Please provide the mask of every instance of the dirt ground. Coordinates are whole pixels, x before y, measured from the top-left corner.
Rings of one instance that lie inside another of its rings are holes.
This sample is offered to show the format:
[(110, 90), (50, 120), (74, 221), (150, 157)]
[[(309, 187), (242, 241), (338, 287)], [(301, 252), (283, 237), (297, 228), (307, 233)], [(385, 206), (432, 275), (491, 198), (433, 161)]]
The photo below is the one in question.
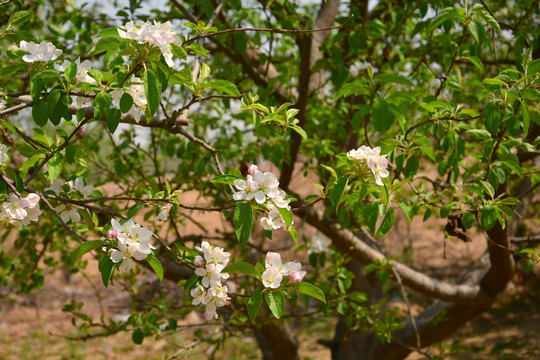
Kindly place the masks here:
[[(44, 287), (27, 297), (0, 290), (0, 360), (29, 359), (111, 359), (162, 359), (179, 351), (174, 342), (189, 346), (191, 333), (203, 322), (200, 311), (191, 313), (176, 333), (153, 339), (146, 338), (142, 345), (133, 345), (129, 333), (122, 333), (105, 338), (95, 338), (84, 341), (67, 340), (79, 336), (72, 324), (72, 314), (61, 311), (63, 306), (73, 300), (85, 302), (84, 311), (97, 317), (101, 315), (118, 320), (128, 317), (130, 306), (130, 296), (119, 281), (107, 288), (102, 285), (96, 262), (89, 255), (85, 255), (88, 265), (84, 276), (80, 274), (69, 275), (61, 271), (47, 273)], [(468, 324), (441, 345), (432, 347), (429, 351), (433, 356), (446, 353), (449, 359), (479, 360), (484, 359), (540, 359), (540, 269), (537, 264), (530, 274), (519, 272), (493, 308)], [(468, 265), (482, 254), (487, 246), (477, 235), (472, 243), (445, 241), (441, 231), (443, 224), (435, 222), (423, 223), (417, 218), (410, 227), (403, 215), (398, 217), (396, 227), (380, 242), (391, 255), (403, 254), (401, 260), (412, 263), (416, 269), (425, 271), (439, 278), (453, 279), (462, 274)], [(318, 338), (332, 338), (332, 328), (328, 322), (312, 323), (308, 329), (296, 329), (301, 344), (300, 352), (303, 359), (331, 359), (328, 350), (317, 343)], [(219, 351), (223, 359), (259, 359), (260, 355), (255, 340), (249, 336), (231, 340), (229, 347)], [(203, 344), (179, 358), (205, 359), (207, 347)], [(212, 227), (217, 228), (225, 225), (216, 214), (196, 219)], [(156, 281), (155, 275), (144, 271), (139, 279), (142, 283)], [(183, 296), (181, 290), (169, 284), (168, 289), (176, 296)], [(201, 201), (192, 194), (182, 200), (193, 204)], [(425, 359), (421, 354), (411, 354), (407, 360)]]

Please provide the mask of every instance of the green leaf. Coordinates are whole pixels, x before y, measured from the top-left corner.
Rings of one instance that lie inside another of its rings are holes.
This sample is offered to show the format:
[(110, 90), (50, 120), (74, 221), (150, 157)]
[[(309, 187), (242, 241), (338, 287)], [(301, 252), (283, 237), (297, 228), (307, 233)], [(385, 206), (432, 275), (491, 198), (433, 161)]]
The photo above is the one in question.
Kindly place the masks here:
[(97, 35), (97, 37), (113, 36), (117, 36), (119, 35), (117, 27), (110, 27), (100, 31), (99, 32)]
[(381, 74), (377, 74), (375, 75), (375, 79), (381, 82), (386, 83), (396, 83), (409, 86), (414, 86), (414, 83), (407, 77), (403, 75), (396, 73), (383, 73)]
[(376, 237), (378, 238), (384, 236), (391, 229), (394, 224), (395, 220), (395, 212), (393, 208), (389, 207), (385, 216), (381, 224), (378, 229)]
[(512, 206), (516, 205), (520, 205), (521, 203), (522, 202), (518, 199), (513, 197), (508, 197), (503, 199), (502, 199), (501, 203), (504, 205)]
[(466, 210), (463, 214), (462, 218), (462, 222), (465, 229), (469, 229), (473, 226), (475, 222), (475, 218), (473, 214), (471, 212), (467, 211)]
[(372, 233), (375, 233), (376, 225), (377, 220), (379, 215), (379, 204), (374, 202), (372, 202), (367, 204), (364, 208), (363, 212), (364, 220), (369, 229)]
[(260, 278), (261, 275), (252, 264), (245, 262), (241, 262), (237, 263), (234, 263), (224, 268), (221, 272), (224, 273), (238, 273), (247, 275), (256, 278)]
[(211, 85), (211, 87), (219, 92), (229, 95), (236, 96), (240, 95), (240, 93), (236, 85), (231, 82), (224, 80), (215, 80)]
[(324, 303), (326, 303), (326, 301), (324, 293), (322, 290), (308, 282), (302, 282), (298, 283), (298, 291), (304, 294), (315, 298), (323, 302)]
[(19, 173), (20, 177), (23, 178), (28, 174), (29, 169), (36, 165), (38, 161), (46, 157), (44, 153), (36, 153), (27, 159), (21, 167), (20, 166)]
[(284, 221), (285, 221), (286, 227), (287, 228), (289, 228), (291, 225), (293, 220), (293, 216), (292, 211), (286, 208), (282, 208), (278, 207), (277, 208), (282, 216)]
[(463, 58), (467, 59), (468, 60), (482, 72), (485, 72), (485, 68), (482, 62), (478, 57), (472, 56), (464, 56)]
[(300, 126), (296, 125), (293, 125), (289, 127), (291, 128), (300, 135), (303, 139), (303, 140), (307, 140), (307, 134)]
[(32, 116), (34, 121), (38, 126), (42, 127), (46, 125), (48, 120), (47, 107), (47, 103), (43, 100), (39, 100), (36, 105), (32, 108)]
[(121, 96), (120, 101), (120, 111), (121, 109), (122, 113), (126, 113), (130, 111), (134, 102), (134, 101), (131, 95), (127, 93), (125, 93)]
[(481, 23), (476, 21), (473, 21), (468, 24), (468, 29), (471, 34), (475, 39), (477, 43), (482, 44), (484, 41), (486, 37), (486, 32), (484, 27)]
[(371, 115), (373, 125), (376, 130), (380, 132), (385, 132), (390, 129), (394, 121), (395, 116), (392, 112), (388, 103), (384, 100), (377, 100), (374, 105), (372, 112), (372, 117)]
[(407, 162), (404, 173), (407, 178), (414, 176), (417, 172), (419, 168), (419, 159), (414, 155), (412, 155), (407, 161)]
[(242, 203), (236, 206), (234, 219), (235, 231), (237, 237), (240, 244), (246, 244), (249, 240), (253, 226), (253, 210), (250, 204), (246, 203)]
[(19, 175), (15, 174), (15, 184), (16, 190), (20, 193), (22, 193), (24, 190), (24, 183)]
[(182, 60), (188, 59), (187, 58), (187, 53), (184, 48), (174, 43), (171, 43), (171, 51), (174, 56)]
[(93, 54), (113, 49), (116, 49), (120, 47), (124, 43), (122, 39), (118, 36), (114, 35), (109, 35), (111, 36), (106, 36), (99, 39), (96, 45), (91, 49), (89, 54)]
[(137, 203), (132, 206), (128, 211), (127, 216), (128, 219), (132, 219), (136, 214), (144, 205), (144, 203), (140, 202), (142, 203)]
[(71, 257), (71, 266), (85, 254), (105, 244), (105, 241), (101, 240), (93, 240), (82, 243), (75, 251), (74, 251)]
[(241, 179), (242, 178), (238, 176), (233, 174), (223, 174), (225, 175), (220, 175), (216, 177), (211, 180), (212, 183), (220, 184), (224, 184), (233, 185), (235, 180), (237, 179)]
[(99, 263), (98, 268), (101, 274), (102, 280), (105, 287), (108, 287), (109, 282), (111, 279), (112, 271), (114, 267), (114, 264), (109, 256), (103, 256), (99, 261)]
[(526, 101), (523, 101), (521, 106), (523, 121), (523, 137), (525, 138), (527, 136), (530, 125), (530, 117)]
[(143, 331), (138, 328), (134, 330), (132, 334), (132, 339), (133, 343), (138, 344), (142, 344), (143, 341), (145, 336), (144, 335)]
[(262, 290), (258, 289), (254, 291), (254, 292), (250, 298), (247, 305), (248, 314), (250, 319), (252, 323), (254, 323), (258, 312), (262, 303)]
[(110, 109), (109, 114), (107, 118), (107, 126), (108, 130), (112, 133), (114, 133), (118, 126), (120, 122), (121, 118), (121, 112), (119, 109), (114, 108)]
[(151, 116), (153, 116), (157, 110), (159, 106), (160, 97), (160, 93), (157, 79), (155, 74), (152, 70), (148, 69), (144, 74), (144, 85), (146, 97), (148, 104), (148, 108)]
[(59, 177), (62, 171), (62, 167), (63, 161), (62, 157), (58, 155), (51, 157), (51, 159), (47, 162), (48, 170), (48, 177), (51, 184)]
[(22, 24), (28, 21), (32, 17), (32, 13), (33, 12), (24, 10), (25, 11), (20, 11), (13, 13), (10, 17), (8, 21), (8, 25), (15, 26), (21, 25)]
[(399, 201), (398, 204), (403, 211), (409, 223), (411, 224), (414, 216), (412, 209), (407, 202), (403, 201)]
[(527, 71), (527, 75), (532, 75), (538, 73), (540, 73), (540, 59), (537, 59), (532, 61), (528, 64)]
[(497, 212), (493, 205), (488, 205), (484, 206), (480, 209), (480, 222), (482, 226), (485, 230), (490, 230), (495, 224), (497, 220)]
[(71, 62), (66, 68), (64, 72), (64, 75), (67, 81), (70, 82), (76, 77), (77, 73), (77, 65), (75, 62)]
[(284, 313), (285, 307), (285, 299), (281, 291), (273, 291), (265, 293), (265, 299), (268, 306), (274, 316), (279, 319)]
[(161, 282), (163, 279), (163, 274), (164, 272), (163, 267), (161, 263), (155, 256), (150, 255), (145, 259), (152, 268), (158, 277)]
[(292, 226), (289, 232), (292, 238), (295, 245), (297, 245), (298, 241), (298, 235), (296, 229), (293, 227)]
[(499, 104), (495, 101), (490, 101), (484, 108), (482, 114), (482, 120), (486, 128), (492, 136), (497, 136), (499, 129), (501, 115), (500, 112), (500, 108)]
[(441, 218), (445, 218), (449, 215), (455, 204), (454, 202), (450, 202), (446, 204), (441, 208), (440, 213)]
[(334, 207), (336, 212), (337, 212), (340, 203), (345, 189), (348, 183), (349, 178), (347, 177), (339, 177), (334, 187), (330, 190), (329, 196), (333, 207)]

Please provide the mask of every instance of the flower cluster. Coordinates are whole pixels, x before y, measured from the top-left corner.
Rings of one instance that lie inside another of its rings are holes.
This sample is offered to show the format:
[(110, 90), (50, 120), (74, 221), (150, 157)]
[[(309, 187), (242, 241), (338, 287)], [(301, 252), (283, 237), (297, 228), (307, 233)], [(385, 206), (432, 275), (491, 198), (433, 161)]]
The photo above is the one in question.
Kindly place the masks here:
[(162, 53), (166, 62), (170, 67), (174, 67), (173, 56), (171, 49), (171, 43), (178, 43), (180, 46), (178, 35), (174, 30), (173, 25), (168, 21), (162, 24), (154, 21), (154, 23), (138, 21), (136, 22), (130, 21), (124, 25), (125, 30), (118, 29), (119, 36), (123, 38), (134, 40), (140, 43), (146, 43), (158, 47)]
[(388, 160), (385, 155), (380, 155), (381, 148), (379, 147), (372, 148), (363, 145), (356, 150), (352, 150), (347, 153), (347, 158), (351, 160), (355, 160), (359, 162), (361, 166), (367, 166), (375, 176), (376, 184), (382, 186), (383, 183), (381, 178), (385, 178), (389, 176), (389, 171), (386, 169), (388, 165)]
[[(139, 122), (141, 118), (144, 114), (145, 109), (147, 105), (147, 101), (143, 83), (141, 79), (137, 77), (133, 77), (131, 80), (131, 84), (127, 91), (127, 92), (132, 98), (135, 106), (133, 106), (127, 114), (129, 114), (133, 116), (136, 122)], [(125, 91), (120, 90), (116, 90), (109, 93), (112, 97), (112, 105), (116, 107), (116, 108), (120, 108), (120, 100)]]
[(280, 253), (271, 252), (267, 252), (265, 261), (266, 269), (262, 275), (263, 286), (275, 289), (278, 288), (285, 277), (290, 276), (290, 282), (297, 283), (302, 281), (306, 273), (305, 271), (301, 271), (302, 263), (290, 262), (283, 264)]
[(195, 305), (202, 304), (206, 306), (205, 317), (208, 321), (213, 318), (217, 319), (218, 315), (216, 311), (217, 307), (223, 307), (230, 298), (227, 295), (228, 287), (222, 284), (222, 280), (229, 279), (229, 274), (221, 272), (230, 260), (230, 253), (223, 250), (223, 248), (211, 246), (208, 242), (203, 241), (200, 247), (196, 246), (197, 250), (203, 253), (203, 257), (197, 255), (193, 263), (197, 266), (195, 274), (202, 277), (201, 284), (191, 290), (190, 294), (194, 298), (192, 304)]
[(307, 248), (307, 250), (308, 254), (325, 253), (330, 253), (329, 244), (324, 235), (321, 234), (313, 236), (307, 243), (308, 250)]
[[(0, 144), (0, 164), (1, 164), (5, 163), (8, 159), (9, 158), (7, 154), (8, 150), (8, 147), (5, 145), (4, 144)], [(0, 105), (1, 106), (1, 102)], [(1, 111), (1, 108), (0, 109)]]
[(27, 42), (23, 40), (19, 44), (20, 49), (27, 51), (29, 54), (24, 55), (22, 59), (26, 62), (30, 63), (37, 62), (45, 62), (49, 61), (54, 60), (62, 54), (62, 50), (56, 48), (52, 43), (43, 41), (41, 43), (37, 44), (33, 42)]
[(259, 204), (265, 204), (268, 210), (267, 216), (262, 217), (260, 220), (262, 227), (266, 230), (275, 230), (280, 228), (287, 229), (285, 222), (278, 208), (284, 208), (290, 211), (289, 199), (285, 199), (286, 195), (284, 191), (279, 189), (279, 181), (273, 173), (260, 171), (256, 165), (252, 164), (248, 169), (247, 180), (239, 179), (234, 180), (234, 185), (238, 191), (233, 194), (233, 200), (254, 200)]
[(0, 223), (4, 226), (10, 224), (20, 228), (27, 225), (32, 221), (38, 222), (38, 216), (42, 213), (39, 207), (39, 195), (33, 193), (24, 198), (20, 198), (11, 192), (9, 195), (9, 202), (0, 203)]
[[(93, 191), (93, 187), (90, 185), (85, 186), (83, 181), (81, 178), (77, 178), (73, 181), (66, 182), (59, 178), (53, 182), (51, 187), (45, 189), (45, 191), (53, 191), (57, 195), (63, 194), (67, 195), (74, 192), (78, 192), (84, 196), (88, 196)], [(81, 219), (81, 217), (77, 210), (81, 207), (76, 205), (68, 203), (63, 203), (54, 209), (59, 213), (61, 219), (65, 222), (71, 220), (74, 222), (79, 222)]]
[(132, 220), (128, 220), (121, 224), (113, 218), (111, 222), (113, 228), (107, 233), (107, 237), (111, 239), (117, 238), (118, 242), (118, 249), (113, 249), (110, 256), (111, 260), (115, 263), (121, 263), (120, 268), (123, 272), (128, 272), (131, 268), (133, 264), (133, 259), (140, 261), (144, 260), (150, 254), (155, 247), (148, 242), (153, 235), (151, 231), (136, 223)]

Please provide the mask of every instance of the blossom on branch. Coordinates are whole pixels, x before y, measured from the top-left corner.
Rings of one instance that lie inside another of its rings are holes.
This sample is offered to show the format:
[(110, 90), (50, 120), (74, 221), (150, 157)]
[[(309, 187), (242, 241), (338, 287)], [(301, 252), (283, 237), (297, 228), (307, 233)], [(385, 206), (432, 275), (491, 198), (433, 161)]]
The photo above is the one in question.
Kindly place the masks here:
[(132, 259), (139, 261), (145, 260), (148, 255), (152, 254), (152, 250), (156, 248), (150, 244), (149, 241), (153, 234), (147, 229), (138, 224), (135, 223), (131, 220), (126, 221), (123, 226), (113, 218), (111, 222), (113, 229), (107, 233), (107, 237), (111, 238), (113, 234), (118, 241), (118, 249), (113, 249), (110, 258), (115, 263), (121, 263), (120, 268), (124, 273), (131, 269), (133, 263)]
[(280, 254), (275, 252), (268, 252), (265, 259), (265, 265), (266, 269), (263, 273), (261, 279), (265, 287), (274, 289), (280, 286), (284, 278), (288, 277), (292, 283), (296, 283), (302, 281), (306, 273), (305, 271), (301, 271), (302, 263), (292, 262), (283, 263)]
[(377, 185), (383, 186), (382, 178), (385, 178), (389, 176), (389, 171), (386, 169), (388, 165), (388, 160), (385, 155), (380, 155), (381, 148), (379, 147), (371, 148), (367, 146), (363, 145), (360, 148), (351, 150), (347, 154), (347, 158), (351, 160), (356, 161), (360, 168), (368, 167), (375, 177), (375, 181)]
[(203, 253), (203, 256), (195, 256), (194, 263), (197, 267), (195, 270), (195, 274), (202, 277), (201, 282), (196, 288), (192, 289), (190, 293), (193, 298), (192, 304), (196, 305), (200, 304), (205, 305), (205, 318), (209, 320), (218, 318), (217, 308), (225, 306), (229, 298), (227, 294), (229, 288), (222, 284), (222, 280), (229, 279), (229, 274), (221, 272), (230, 260), (230, 252), (225, 252), (223, 248), (212, 246), (207, 241), (203, 241), (200, 246), (195, 246), (195, 249)]
[(164, 23), (159, 23), (154, 20), (154, 25), (148, 21), (144, 22), (139, 20), (135, 22), (131, 21), (124, 25), (124, 30), (118, 29), (119, 36), (126, 39), (134, 40), (141, 44), (146, 43), (159, 48), (168, 66), (174, 67), (173, 56), (171, 49), (171, 44), (175, 43), (180, 46), (181, 44), (178, 34), (174, 30), (173, 25), (168, 21)]
[(24, 198), (20, 198), (16, 195), (10, 192), (9, 197), (9, 202), (0, 203), (0, 224), (6, 226), (10, 224), (20, 228), (23, 226), (29, 225), (31, 221), (37, 222), (39, 217), (42, 213), (39, 207), (39, 195), (33, 193)]
[(56, 48), (52, 43), (43, 41), (41, 43), (37, 44), (31, 41), (29, 42), (22, 40), (19, 45), (20, 49), (27, 51), (29, 54), (24, 55), (22, 60), (29, 63), (41, 61), (45, 62), (49, 61), (54, 60), (62, 54), (62, 50)]

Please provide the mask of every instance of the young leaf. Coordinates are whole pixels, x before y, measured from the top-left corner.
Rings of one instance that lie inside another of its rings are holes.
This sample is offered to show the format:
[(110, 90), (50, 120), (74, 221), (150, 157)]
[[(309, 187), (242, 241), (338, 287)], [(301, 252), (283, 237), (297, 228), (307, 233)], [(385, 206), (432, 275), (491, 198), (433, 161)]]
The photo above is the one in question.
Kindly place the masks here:
[(414, 176), (417, 172), (419, 167), (419, 161), (417, 157), (413, 155), (407, 160), (407, 162), (404, 173), (407, 178), (410, 177)]
[(495, 208), (491, 205), (485, 205), (487, 206), (483, 206), (480, 210), (480, 220), (482, 227), (486, 230), (490, 230), (495, 224), (497, 220), (497, 213)]
[(53, 183), (55, 179), (57, 179), (60, 175), (62, 171), (62, 165), (63, 161), (61, 156), (57, 155), (58, 156), (54, 156), (47, 162), (48, 168), (48, 177), (50, 182)]
[(109, 256), (103, 256), (99, 261), (99, 263), (98, 268), (101, 274), (103, 283), (105, 287), (108, 287), (109, 282), (111, 279), (112, 271), (114, 267), (114, 263), (113, 262)]
[(340, 202), (345, 189), (348, 183), (349, 178), (347, 177), (339, 177), (335, 185), (330, 191), (329, 195), (332, 205), (335, 209), (337, 213), (339, 205)]
[(163, 267), (160, 261), (154, 256), (151, 255), (146, 258), (146, 260), (148, 263), (152, 268), (158, 277), (161, 282), (163, 279), (163, 271), (164, 273)]
[(110, 109), (109, 114), (107, 118), (107, 126), (108, 130), (112, 133), (114, 133), (118, 126), (120, 122), (121, 116), (121, 112), (119, 109), (114, 108)]
[(128, 219), (132, 219), (135, 215), (144, 205), (144, 203), (137, 203), (131, 207), (128, 211), (127, 216)]
[(146, 97), (148, 104), (148, 108), (151, 116), (153, 116), (159, 107), (160, 95), (158, 83), (155, 73), (149, 69), (144, 73), (144, 85)]
[(326, 302), (325, 296), (322, 290), (308, 282), (302, 282), (298, 283), (298, 291), (302, 293), (315, 298), (323, 302), (323, 303), (327, 303)]
[(246, 203), (241, 203), (236, 207), (234, 219), (235, 228), (235, 232), (237, 237), (240, 244), (246, 244), (250, 237), (253, 225), (253, 210), (250, 204)]
[(385, 132), (390, 129), (394, 121), (394, 115), (390, 109), (389, 104), (384, 100), (377, 100), (373, 106), (372, 115), (372, 122), (375, 129), (380, 132)]
[(258, 312), (262, 303), (262, 290), (259, 289), (254, 291), (248, 302), (247, 308), (249, 317), (252, 323), (254, 323)]
[(284, 313), (285, 307), (285, 299), (281, 291), (273, 291), (265, 293), (265, 299), (268, 306), (274, 316), (279, 319)]
[(236, 96), (241, 94), (236, 86), (236, 85), (228, 81), (224, 80), (215, 80), (211, 85), (211, 87), (219, 92), (229, 95)]
[(238, 263), (234, 263), (224, 268), (221, 272), (224, 273), (239, 273), (247, 275), (256, 278), (260, 278), (261, 274), (257, 271), (255, 267), (249, 263), (245, 262), (240, 262)]
[(377, 220), (379, 215), (379, 204), (374, 202), (370, 203), (368, 203), (364, 208), (363, 214), (364, 216), (364, 220), (369, 229), (372, 233), (375, 233), (375, 229)]
[(32, 108), (32, 116), (36, 125), (42, 127), (46, 125), (48, 120), (47, 109), (47, 105), (45, 101), (43, 100), (39, 100), (37, 104)]
[(8, 21), (8, 25), (13, 26), (17, 26), (22, 24), (26, 22), (31, 18), (33, 12), (29, 11), (25, 10), (26, 11), (19, 11), (14, 13), (10, 16)]
[(377, 238), (381, 237), (387, 233), (391, 229), (394, 224), (395, 220), (395, 212), (393, 208), (389, 207), (385, 216), (377, 232), (376, 238), (377, 236)]
[(125, 93), (121, 96), (120, 101), (120, 109), (122, 112), (123, 113), (127, 113), (131, 109), (134, 102), (134, 101), (131, 95), (127, 93)]
[(90, 54), (93, 54), (112, 49), (116, 49), (119, 47), (123, 44), (123, 39), (118, 36), (112, 35), (110, 36), (106, 36), (99, 39), (97, 44), (90, 50)]
[(85, 254), (101, 246), (105, 243), (103, 240), (90, 240), (92, 241), (85, 242), (78, 247), (73, 253), (71, 257), (71, 263), (72, 265), (78, 260)]
[(285, 222), (287, 228), (289, 228), (289, 226), (291, 226), (293, 220), (293, 216), (292, 211), (287, 209), (288, 208), (283, 208), (277, 207)]

